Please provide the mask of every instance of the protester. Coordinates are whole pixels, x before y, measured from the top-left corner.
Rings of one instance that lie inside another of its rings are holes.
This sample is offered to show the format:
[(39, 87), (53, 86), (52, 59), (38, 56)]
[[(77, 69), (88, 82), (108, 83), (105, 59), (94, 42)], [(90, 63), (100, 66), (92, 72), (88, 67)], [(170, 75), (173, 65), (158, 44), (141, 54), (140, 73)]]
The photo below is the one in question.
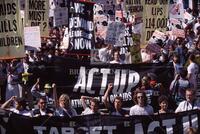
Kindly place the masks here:
[(174, 99), (175, 99), (177, 104), (184, 100), (185, 98), (185, 91), (186, 89), (191, 87), (191, 84), (187, 78), (187, 70), (185, 69), (183, 69), (179, 72), (181, 73), (176, 75), (174, 80), (172, 81), (170, 85), (170, 91), (172, 96), (173, 94)]
[(13, 96), (22, 97), (22, 85), (21, 87), (20, 82), (19, 73), (17, 71), (17, 60), (12, 60), (12, 61), (8, 67), (7, 81), (6, 94), (6, 100), (10, 99)]
[(54, 112), (48, 108), (47, 107), (47, 102), (45, 97), (41, 97), (40, 99), (39, 97), (37, 104), (38, 108), (34, 109), (32, 112), (32, 116), (35, 117), (47, 115), (49, 116), (53, 116)]
[(71, 118), (71, 117), (76, 116), (77, 116), (77, 112), (76, 111), (71, 105), (70, 99), (68, 95), (66, 94), (62, 94), (59, 99), (59, 105), (57, 109), (56, 110), (55, 115), (58, 116), (63, 116)]
[(31, 90), (31, 92), (33, 96), (34, 98), (35, 96), (35, 99), (42, 97), (46, 97), (47, 104), (52, 107), (55, 106), (56, 89), (56, 85), (53, 83), (51, 87), (50, 84), (47, 83), (47, 85), (46, 83), (43, 90), (40, 89), (40, 84), (39, 86), (40, 80), (40, 78), (38, 78), (36, 82), (33, 86)]
[(26, 109), (26, 102), (24, 98), (17, 98), (16, 96), (12, 96), (12, 97), (3, 104), (2, 104), (1, 108), (7, 110), (8, 110), (17, 114), (18, 114), (31, 117), (31, 112)]
[(113, 88), (113, 84), (111, 82), (110, 84), (109, 82), (108, 87), (103, 97), (103, 100), (104, 104), (109, 111), (110, 116), (111, 115), (122, 116), (127, 116), (129, 115), (127, 110), (124, 110), (122, 107), (123, 102), (122, 101), (122, 97), (118, 96), (114, 98), (114, 108), (108, 101), (108, 97)]
[(195, 61), (195, 55), (191, 54), (189, 57), (189, 65), (187, 66), (188, 76), (187, 76), (194, 89), (197, 90), (197, 77), (199, 70), (199, 68)]
[(109, 62), (112, 64), (124, 64), (124, 62), (121, 58), (120, 60), (120, 56), (119, 51), (115, 51), (113, 55), (113, 60)]
[[(84, 111), (82, 111), (81, 115), (96, 114), (100, 114), (99, 107), (99, 101), (96, 99), (92, 97), (85, 96), (81, 96), (81, 100)], [(86, 100), (89, 100), (90, 106), (88, 107), (86, 103)]]
[(187, 89), (186, 90), (185, 98), (187, 99), (181, 102), (180, 103), (175, 111), (175, 113), (186, 111), (192, 110), (195, 109), (200, 109), (200, 104), (196, 101), (195, 94), (195, 90), (190, 88), (189, 88)]
[(150, 115), (154, 114), (153, 107), (147, 104), (147, 100), (146, 93), (143, 91), (139, 89), (136, 89), (134, 93), (133, 100), (135, 104), (135, 105), (130, 108), (129, 116), (130, 115)]
[(159, 111), (155, 114), (171, 113), (172, 113), (172, 110), (168, 109), (168, 105), (169, 105), (168, 101), (168, 97), (164, 95), (160, 96), (158, 99), (158, 103), (160, 107)]

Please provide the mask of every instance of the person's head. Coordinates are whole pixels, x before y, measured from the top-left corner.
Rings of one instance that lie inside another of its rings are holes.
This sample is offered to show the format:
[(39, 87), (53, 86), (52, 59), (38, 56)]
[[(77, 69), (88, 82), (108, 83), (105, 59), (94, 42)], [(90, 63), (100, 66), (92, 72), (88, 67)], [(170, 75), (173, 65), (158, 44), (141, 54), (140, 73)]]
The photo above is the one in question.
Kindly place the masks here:
[(122, 107), (122, 97), (118, 96), (116, 98), (115, 96), (114, 103), (114, 107), (118, 112)]
[(181, 69), (180, 74), (181, 79), (182, 78), (186, 78), (188, 73), (186, 69)]
[(45, 97), (42, 97), (38, 99), (38, 104), (37, 102), (39, 109), (44, 110), (46, 109), (46, 106), (47, 102)]
[(189, 57), (189, 61), (191, 62), (195, 62), (195, 55), (193, 54), (192, 53)]
[(149, 86), (150, 78), (147, 76), (143, 76), (141, 80), (141, 85), (144, 86)]
[(195, 90), (194, 90), (190, 88), (188, 88), (187, 90), (186, 88), (185, 98), (186, 96), (186, 101), (191, 102), (193, 102), (195, 99)]
[(115, 51), (113, 55), (113, 57), (115, 61), (119, 61), (120, 59), (120, 55), (118, 51)]
[(134, 93), (133, 100), (134, 98), (134, 103), (140, 105), (138, 106), (142, 106), (142, 107), (147, 105), (147, 97), (145, 92), (140, 89), (136, 89)]
[(50, 94), (52, 88), (50, 84), (48, 82), (46, 85), (45, 83), (44, 90), (44, 91), (46, 94)]
[(189, 127), (188, 129), (187, 127), (186, 134), (198, 134), (198, 132), (196, 128)]
[(97, 99), (93, 98), (91, 99), (90, 100), (90, 107), (93, 112), (93, 113), (97, 113), (99, 108), (99, 101)]
[(180, 58), (178, 54), (174, 54), (173, 57), (173, 62), (176, 63), (180, 63)]
[(25, 108), (26, 110), (26, 102), (24, 98), (16, 98), (15, 101), (15, 108), (20, 111), (24, 110)]
[(160, 109), (165, 110), (167, 110), (168, 106), (168, 97), (164, 95), (163, 95), (158, 98), (158, 102), (160, 107)]
[(68, 108), (70, 105), (70, 97), (66, 94), (62, 94), (59, 99), (59, 106), (63, 108)]

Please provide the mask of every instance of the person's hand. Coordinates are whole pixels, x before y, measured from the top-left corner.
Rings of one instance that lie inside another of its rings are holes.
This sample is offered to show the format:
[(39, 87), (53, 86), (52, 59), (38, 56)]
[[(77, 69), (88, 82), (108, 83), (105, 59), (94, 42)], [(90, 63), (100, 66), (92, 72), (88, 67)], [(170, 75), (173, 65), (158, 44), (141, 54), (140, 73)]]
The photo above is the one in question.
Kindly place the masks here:
[(36, 84), (37, 83), (41, 82), (40, 81), (40, 78), (37, 78)]
[(12, 96), (10, 99), (10, 101), (15, 101), (17, 97), (18, 96)]
[(113, 88), (113, 83), (109, 83), (108, 86), (108, 91), (110, 92)]
[(52, 88), (56, 88), (56, 84), (54, 82), (52, 85)]

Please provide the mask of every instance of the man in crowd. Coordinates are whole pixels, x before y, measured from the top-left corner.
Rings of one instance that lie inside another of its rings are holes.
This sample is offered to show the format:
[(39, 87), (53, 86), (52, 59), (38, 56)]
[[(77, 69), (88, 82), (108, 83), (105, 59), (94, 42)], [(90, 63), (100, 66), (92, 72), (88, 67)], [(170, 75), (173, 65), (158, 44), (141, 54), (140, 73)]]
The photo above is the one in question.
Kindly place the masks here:
[(38, 99), (38, 103), (37, 104), (38, 108), (33, 110), (32, 112), (32, 116), (35, 117), (47, 115), (49, 116), (53, 116), (53, 114), (54, 112), (48, 108), (47, 109), (47, 104), (46, 106), (47, 102), (45, 97), (42, 97)]
[(154, 114), (153, 107), (147, 104), (147, 97), (145, 92), (140, 89), (136, 89), (134, 93), (133, 99), (135, 104), (135, 105), (130, 108), (129, 116), (130, 115), (152, 115)]
[(186, 111), (192, 110), (195, 109), (200, 109), (200, 104), (198, 103), (197, 102), (195, 98), (195, 90), (194, 90), (190, 88), (189, 88), (185, 90), (187, 91), (186, 92), (185, 96), (186, 100), (185, 100), (180, 103), (175, 111), (175, 113)]
[(17, 98), (16, 96), (12, 96), (11, 98), (7, 100), (4, 104), (2, 104), (1, 108), (7, 110), (8, 110), (17, 114), (23, 115), (26, 116), (30, 116), (31, 118), (31, 112), (26, 109), (26, 102), (24, 98)]
[[(84, 111), (83, 110), (82, 115), (95, 114), (99, 114), (100, 113), (99, 108), (99, 104), (98, 100), (92, 97), (85, 96), (81, 96), (81, 100)], [(86, 100), (89, 100), (90, 102), (90, 106), (88, 107), (86, 103)]]
[(109, 93), (112, 91), (113, 87), (113, 83), (110, 83), (109, 82), (108, 87), (103, 97), (103, 101), (106, 107), (107, 109), (108, 107), (109, 113), (109, 114), (113, 115), (122, 116), (128, 116), (128, 111), (124, 110), (122, 107), (122, 97), (119, 96), (115, 97), (114, 102), (114, 108), (110, 103), (109, 105), (108, 99)]

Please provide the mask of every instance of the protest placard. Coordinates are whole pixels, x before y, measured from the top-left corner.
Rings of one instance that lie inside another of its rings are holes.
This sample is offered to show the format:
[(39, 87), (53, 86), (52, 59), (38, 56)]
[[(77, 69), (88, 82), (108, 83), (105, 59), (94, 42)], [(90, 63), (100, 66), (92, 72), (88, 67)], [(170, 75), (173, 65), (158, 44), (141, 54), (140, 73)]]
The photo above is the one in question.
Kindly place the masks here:
[(176, 36), (177, 37), (185, 38), (185, 31), (182, 29), (173, 29), (172, 31), (172, 35)]
[(41, 47), (41, 39), (40, 32), (40, 28), (39, 26), (35, 26), (33, 27), (24, 27), (24, 34), (25, 46), (29, 46), (33, 47), (37, 49), (40, 47)]
[(121, 22), (113, 22), (108, 25), (108, 29), (106, 35), (105, 42), (108, 44), (116, 45), (118, 46), (122, 46), (123, 44), (123, 40), (125, 33), (125, 25)]
[(69, 11), (69, 26), (68, 24), (69, 31), (69, 38), (70, 52), (73, 53), (90, 54), (90, 50), (94, 48), (94, 32), (93, 13), (93, 7), (94, 3), (88, 2), (76, 2), (72, 1), (71, 0), (70, 5), (68, 8), (74, 9)]
[(149, 40), (153, 34), (156, 29), (161, 31), (165, 31), (167, 27), (168, 17), (168, 0), (162, 0), (158, 1), (144, 1), (143, 6), (144, 4), (143, 13), (143, 30), (142, 35), (143, 33), (142, 40), (143, 41), (141, 45), (144, 46)]
[(5, 1), (0, 1), (0, 7), (4, 7), (5, 8), (1, 8), (0, 15), (0, 59), (6, 59), (19, 58), (24, 56), (24, 43), (22, 35), (22, 27), (21, 29), (22, 23), (21, 25), (20, 9), (19, 0), (7, 0)]
[(55, 27), (58, 26), (68, 25), (68, 8), (66, 7), (62, 7), (58, 8), (55, 8), (54, 11), (54, 17), (53, 15), (54, 21), (54, 25)]
[(48, 29), (49, 25), (48, 21), (49, 23), (49, 0), (26, 0), (25, 11), (25, 26), (40, 26), (40, 32), (42, 37), (48, 37), (49, 35), (49, 31)]

